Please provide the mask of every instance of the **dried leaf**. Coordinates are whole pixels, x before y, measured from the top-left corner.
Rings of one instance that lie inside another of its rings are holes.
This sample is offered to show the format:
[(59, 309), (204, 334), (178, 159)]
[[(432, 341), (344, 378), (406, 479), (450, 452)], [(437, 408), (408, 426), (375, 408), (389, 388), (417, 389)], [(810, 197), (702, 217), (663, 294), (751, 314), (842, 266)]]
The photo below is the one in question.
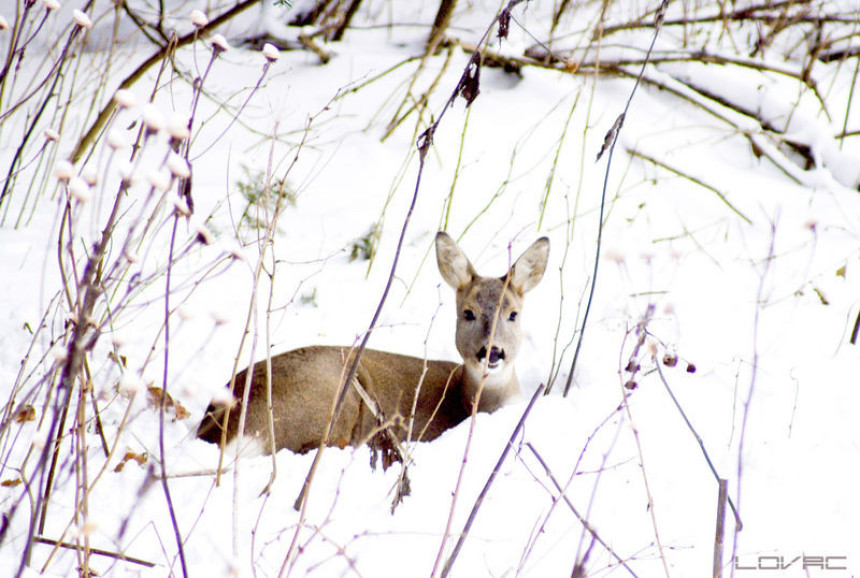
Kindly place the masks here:
[(34, 407), (28, 404), (20, 407), (16, 410), (14, 418), (16, 423), (23, 423), (37, 420), (36, 419), (36, 411)]
[(659, 30), (661, 28), (665, 18), (666, 11), (668, 7), (669, 1), (667, 0), (663, 0), (655, 13), (654, 24), (655, 29)]
[(108, 352), (108, 358), (116, 363), (118, 363), (121, 367), (126, 368), (127, 366), (127, 357), (124, 355), (118, 355), (113, 351)]
[(844, 265), (837, 269), (836, 274), (837, 277), (845, 278), (846, 277), (847, 265)]
[(432, 145), (436, 126), (436, 123), (430, 125), (430, 127), (420, 135), (416, 143), (420, 159), (423, 162), (429, 150)]
[(189, 411), (182, 405), (178, 403), (175, 403), (174, 408), (174, 414), (176, 420), (181, 420), (189, 418), (191, 415)]
[[(180, 403), (175, 401), (168, 393), (163, 402), (165, 409), (172, 409), (174, 414), (174, 421), (185, 419), (191, 416), (189, 411)], [(148, 393), (148, 397), (150, 405), (157, 409), (162, 406), (162, 397), (164, 393), (162, 389), (154, 386), (147, 387)]]
[(603, 144), (595, 160), (599, 161), (608, 148), (609, 149), (617, 137), (617, 135), (623, 124), (625, 117), (625, 113), (620, 114), (611, 128), (606, 134)]
[[(163, 391), (160, 387), (151, 386), (147, 388), (148, 394), (148, 399), (150, 404), (156, 408), (161, 406), (162, 400)], [(169, 400), (169, 394), (168, 397)]]
[(10, 488), (18, 486), (22, 484), (22, 481), (19, 477), (14, 479), (10, 479), (4, 480), (0, 483), (0, 487)]
[(192, 195), (192, 177), (190, 176), (181, 180), (179, 189), (181, 194), (185, 201), (190, 213), (193, 214), (195, 205)]
[(466, 101), (467, 108), (471, 105), (480, 93), (480, 78), (481, 56), (477, 50), (473, 55), (462, 77), (458, 88), (458, 92)]
[(125, 466), (129, 461), (135, 461), (139, 466), (143, 466), (148, 460), (146, 454), (140, 454), (127, 450), (121, 461), (117, 465), (114, 470), (114, 472), (120, 472)]
[(509, 7), (505, 7), (499, 15), (498, 20), (498, 30), (497, 35), (499, 39), (504, 39), (508, 38), (509, 31), (511, 18)]

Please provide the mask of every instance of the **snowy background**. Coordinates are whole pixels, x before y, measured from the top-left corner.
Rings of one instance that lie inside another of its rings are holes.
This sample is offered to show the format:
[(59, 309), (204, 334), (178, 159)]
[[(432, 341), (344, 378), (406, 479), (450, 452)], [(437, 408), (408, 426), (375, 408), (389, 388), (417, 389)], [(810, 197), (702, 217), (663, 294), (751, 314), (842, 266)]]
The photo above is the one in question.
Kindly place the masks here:
[[(860, 115), (856, 108), (860, 13), (852, 2), (749, 3), (671, 2), (616, 144), (607, 180), (597, 285), (570, 392), (563, 396), (588, 299), (608, 156), (594, 159), (629, 98), (654, 32), (654, 3), (619, 0), (601, 4), (534, 1), (515, 5), (508, 39), (496, 38), (497, 2), (460, 2), (438, 52), (421, 61), (437, 2), (364, 0), (341, 41), (312, 37), (330, 59), (325, 63), (299, 40), (317, 29), (285, 26), (299, 9), (256, 4), (217, 29), (232, 46), (213, 61), (210, 30), (123, 84), (167, 32), (190, 35), (194, 8), (213, 19), (239, 2), (169, 2), (162, 25), (139, 28), (130, 16), (158, 22), (156, 3), (69, 2), (59, 9), (3, 3), (0, 146), (4, 183), (0, 214), (0, 392), (4, 405), (0, 435), (0, 567), (3, 575), (200, 576), (425, 576), (440, 574), (484, 485), (540, 383), (552, 389), (535, 404), (491, 486), (450, 572), (456, 576), (571, 576), (703, 576), (712, 573), (718, 486), (701, 449), (705, 448), (745, 524), (737, 534), (731, 513), (726, 514), (725, 574), (754, 576), (758, 564), (781, 576), (855, 576), (860, 568), (860, 389), (860, 351), (850, 341), (860, 309)], [(527, 333), (517, 364), (524, 399), (491, 415), (478, 415), (468, 453), (469, 422), (412, 449), (411, 496), (390, 512), (399, 466), (372, 472), (368, 448), (325, 451), (302, 515), (292, 508), (314, 458), (312, 454), (244, 458), (214, 482), (219, 450), (193, 436), (202, 413), (239, 365), (305, 344), (353, 344), (366, 330), (386, 283), (419, 173), (416, 139), (438, 117), (487, 29), (486, 60), (508, 58), (509, 68), (482, 66), (479, 96), (468, 109), (460, 97), (445, 110), (426, 160), (394, 281), (370, 347), (434, 359), (455, 359), (453, 295), (436, 270), (432, 238), (441, 227), (453, 235), (481, 273), (498, 275), (539, 235), (551, 238), (550, 264), (543, 281), (527, 298), (522, 320)], [(125, 178), (114, 229), (98, 274), (101, 284), (85, 335), (92, 336), (65, 415), (61, 377), (86, 287), (78, 286)], [(165, 169), (172, 135), (191, 165), (193, 212), (179, 192), (183, 163)], [(83, 147), (77, 146), (121, 85), (125, 103)], [(284, 202), (270, 244), (262, 242), (276, 204), (263, 196), (283, 185)], [(162, 425), (149, 389), (166, 387), (173, 400)], [(281, 46), (280, 57), (266, 66), (259, 38)], [(191, 116), (191, 135), (183, 140), (181, 126)], [(167, 472), (170, 502), (160, 478)]]

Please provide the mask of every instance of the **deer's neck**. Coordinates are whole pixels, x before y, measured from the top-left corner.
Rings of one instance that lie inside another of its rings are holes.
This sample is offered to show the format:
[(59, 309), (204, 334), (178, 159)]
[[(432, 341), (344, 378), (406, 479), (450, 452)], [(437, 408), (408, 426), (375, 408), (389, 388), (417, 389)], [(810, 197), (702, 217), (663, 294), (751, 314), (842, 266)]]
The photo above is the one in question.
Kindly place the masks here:
[(480, 391), (480, 398), (477, 411), (492, 412), (504, 405), (507, 401), (520, 395), (519, 384), (513, 367), (508, 367), (497, 374), (491, 374), (484, 377), (481, 370), (473, 371), (464, 366), (463, 377), (463, 384), (464, 404), (469, 410)]

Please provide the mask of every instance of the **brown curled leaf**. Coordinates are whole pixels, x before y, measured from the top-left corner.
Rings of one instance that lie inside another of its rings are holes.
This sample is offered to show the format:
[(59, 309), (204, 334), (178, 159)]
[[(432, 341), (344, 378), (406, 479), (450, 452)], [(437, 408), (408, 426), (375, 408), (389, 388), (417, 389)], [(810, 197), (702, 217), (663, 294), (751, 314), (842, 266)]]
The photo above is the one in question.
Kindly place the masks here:
[(504, 39), (508, 38), (509, 31), (510, 27), (511, 15), (509, 7), (505, 7), (499, 15), (498, 22), (498, 28), (497, 35), (499, 39)]
[(480, 93), (480, 78), (481, 56), (477, 50), (473, 55), (462, 77), (458, 88), (458, 92), (466, 101), (467, 108), (471, 105)]

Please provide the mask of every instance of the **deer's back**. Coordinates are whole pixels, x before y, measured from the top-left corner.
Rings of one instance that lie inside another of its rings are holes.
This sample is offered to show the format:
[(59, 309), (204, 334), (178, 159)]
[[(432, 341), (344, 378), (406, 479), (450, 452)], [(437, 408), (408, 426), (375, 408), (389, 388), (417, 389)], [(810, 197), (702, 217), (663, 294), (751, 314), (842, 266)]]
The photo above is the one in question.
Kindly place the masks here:
[[(382, 421), (392, 426), (399, 439), (430, 440), (469, 416), (471, 408), (461, 389), (462, 366), (446, 361), (426, 361), (420, 358), (367, 349), (362, 355), (356, 378), (367, 395), (368, 401), (362, 400), (353, 384), (349, 385), (344, 404), (333, 429), (331, 443), (342, 447), (366, 442)], [(316, 448), (322, 441), (341, 382), (352, 360), (350, 347), (311, 346), (294, 350), (272, 357), (272, 406), (276, 449), (287, 448), (301, 453)], [(237, 374), (233, 396), (241, 402), (248, 372), (251, 371), (251, 386), (244, 433), (264, 440), (268, 429), (267, 374), (265, 360)], [(213, 443), (220, 443), (226, 411), (223, 406), (210, 405), (198, 431), (198, 437)], [(241, 407), (237, 404), (230, 409), (226, 427), (228, 442), (236, 435)], [(409, 435), (409, 420), (415, 403), (414, 421)]]

